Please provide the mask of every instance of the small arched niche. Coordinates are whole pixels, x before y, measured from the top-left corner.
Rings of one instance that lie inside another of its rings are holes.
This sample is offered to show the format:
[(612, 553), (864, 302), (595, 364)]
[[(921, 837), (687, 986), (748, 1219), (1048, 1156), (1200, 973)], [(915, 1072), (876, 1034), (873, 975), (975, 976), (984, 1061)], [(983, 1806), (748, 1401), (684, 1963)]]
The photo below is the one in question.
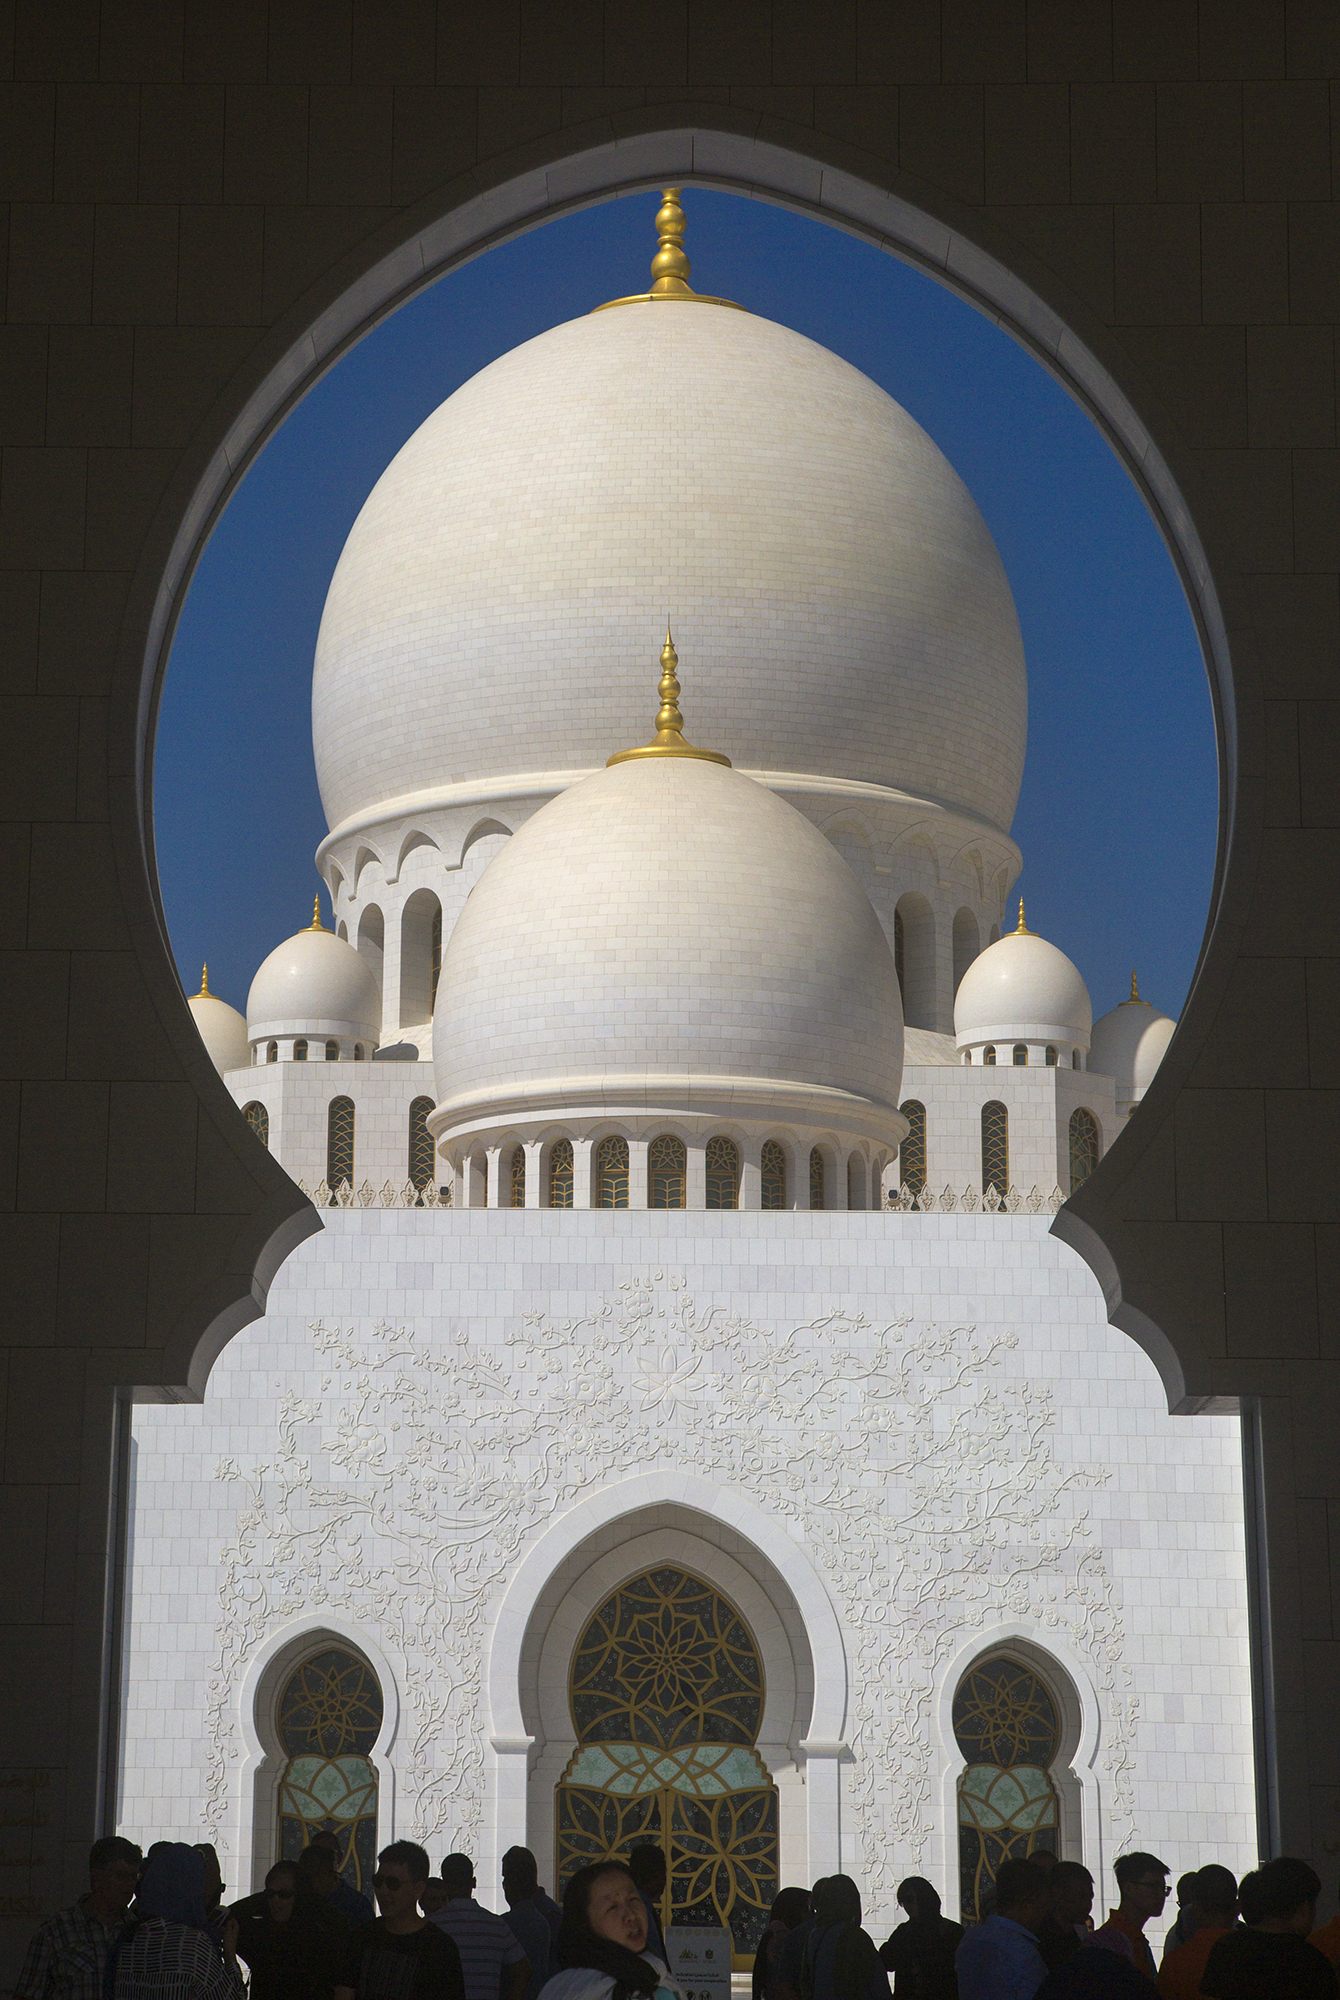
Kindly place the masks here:
[(425, 1023), (432, 1017), (442, 953), (442, 912), (440, 900), (432, 890), (420, 887), (406, 900), (401, 918), (400, 995), (400, 1026), (404, 1028)]
[(910, 1027), (934, 1031), (938, 1025), (936, 1011), (936, 930), (934, 913), (926, 897), (915, 891), (909, 891), (899, 899), (895, 913), (901, 924), (902, 958), (902, 993), (905, 1024)]

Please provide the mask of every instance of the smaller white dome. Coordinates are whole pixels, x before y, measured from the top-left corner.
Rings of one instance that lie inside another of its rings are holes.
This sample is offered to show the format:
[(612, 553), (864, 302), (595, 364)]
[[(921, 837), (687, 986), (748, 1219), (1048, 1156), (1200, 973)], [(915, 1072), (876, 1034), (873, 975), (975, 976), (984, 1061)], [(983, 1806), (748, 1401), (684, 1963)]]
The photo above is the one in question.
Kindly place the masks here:
[(202, 972), (202, 984), (200, 992), (188, 998), (188, 1006), (207, 1053), (220, 1074), (249, 1065), (250, 1054), (246, 1020), (236, 1009), (209, 992), (206, 966)]
[(1159, 1066), (1174, 1033), (1177, 1022), (1139, 997), (1132, 975), (1132, 996), (1100, 1018), (1094, 1027), (1088, 1068), (1116, 1079), (1118, 1104), (1132, 1107), (1141, 1100)]
[(999, 939), (976, 958), (960, 982), (954, 1005), (955, 1036), (959, 1050), (989, 1044), (1052, 1044), (1088, 1050), (1092, 1024), (1091, 1001), (1080, 972), (1061, 950), (1025, 928), (1020, 904), (1020, 929)]
[(290, 937), (266, 958), (253, 979), (247, 1003), (247, 1031), (251, 1042), (295, 1036), (327, 1037), (378, 1043), (382, 1002), (372, 972), (357, 951), (334, 933), (314, 926)]

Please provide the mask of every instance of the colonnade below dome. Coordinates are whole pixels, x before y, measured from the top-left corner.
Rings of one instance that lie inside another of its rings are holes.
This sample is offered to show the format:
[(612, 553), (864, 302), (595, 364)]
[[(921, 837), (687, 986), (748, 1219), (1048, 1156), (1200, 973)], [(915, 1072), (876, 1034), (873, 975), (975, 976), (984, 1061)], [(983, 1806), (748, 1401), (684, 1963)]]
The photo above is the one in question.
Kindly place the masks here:
[(885, 1179), (897, 1160), (896, 1150), (880, 1145), (853, 1145), (832, 1133), (820, 1137), (724, 1130), (692, 1134), (661, 1130), (640, 1134), (608, 1127), (600, 1131), (553, 1130), (534, 1140), (511, 1135), (451, 1156), (455, 1208), (754, 1210), (795, 1211), (817, 1209), (862, 1211), (882, 1208)]

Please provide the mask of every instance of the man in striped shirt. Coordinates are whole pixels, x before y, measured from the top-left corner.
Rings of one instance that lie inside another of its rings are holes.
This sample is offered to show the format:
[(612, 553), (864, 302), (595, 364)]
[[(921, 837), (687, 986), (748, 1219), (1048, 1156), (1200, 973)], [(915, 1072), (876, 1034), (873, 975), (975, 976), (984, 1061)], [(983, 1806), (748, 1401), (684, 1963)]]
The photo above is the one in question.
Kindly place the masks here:
[(50, 1917), (34, 1936), (15, 1990), (18, 2000), (102, 2000), (103, 1975), (109, 1946), (121, 1933), (142, 1857), (138, 1846), (122, 1837), (108, 1836), (94, 1843), (89, 1856), (90, 1891), (69, 1908)]
[(450, 1900), (430, 1919), (455, 1942), (461, 1961), (466, 2000), (523, 2000), (530, 1977), (529, 1961), (508, 1925), (499, 1917), (481, 1907), (474, 1899), (476, 1881), (472, 1860), (463, 1854), (452, 1854), (443, 1860), (440, 1873)]

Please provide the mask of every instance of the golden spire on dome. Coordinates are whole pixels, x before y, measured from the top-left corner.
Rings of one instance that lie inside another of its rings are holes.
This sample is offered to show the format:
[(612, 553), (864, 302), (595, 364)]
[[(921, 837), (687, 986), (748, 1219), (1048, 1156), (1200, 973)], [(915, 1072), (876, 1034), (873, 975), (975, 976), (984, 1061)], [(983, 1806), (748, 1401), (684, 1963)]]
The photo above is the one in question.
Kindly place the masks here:
[(1022, 895), (1019, 900), (1018, 913), (1018, 921), (1015, 935), (1033, 935), (1026, 925), (1024, 903)]
[(1148, 1004), (1141, 1001), (1141, 997), (1138, 992), (1136, 971), (1133, 967), (1131, 978), (1131, 991), (1128, 999), (1118, 1004), (1127, 1005), (1135, 1003), (1142, 1004)]
[(320, 920), (319, 893), (314, 899), (313, 920), (307, 930), (318, 932), (323, 932), (325, 928)]
[(652, 285), (649, 292), (609, 301), (593, 310), (600, 311), (632, 303), (676, 301), (724, 306), (741, 311), (748, 310), (731, 301), (697, 294), (688, 284), (692, 266), (683, 246), (686, 222), (678, 188), (662, 189), (661, 206), (656, 217), (658, 248), (651, 264)]
[(208, 985), (208, 969), (207, 963), (202, 966), (202, 975), (201, 986), (199, 992), (195, 997), (211, 997)]
[(668, 624), (661, 656), (662, 673), (658, 689), (660, 704), (655, 720), (656, 734), (650, 743), (615, 753), (607, 759), (607, 767), (626, 761), (655, 757), (688, 757), (730, 766), (730, 759), (722, 754), (693, 746), (683, 738), (684, 719), (679, 707), (680, 685), (677, 675), (678, 658)]

